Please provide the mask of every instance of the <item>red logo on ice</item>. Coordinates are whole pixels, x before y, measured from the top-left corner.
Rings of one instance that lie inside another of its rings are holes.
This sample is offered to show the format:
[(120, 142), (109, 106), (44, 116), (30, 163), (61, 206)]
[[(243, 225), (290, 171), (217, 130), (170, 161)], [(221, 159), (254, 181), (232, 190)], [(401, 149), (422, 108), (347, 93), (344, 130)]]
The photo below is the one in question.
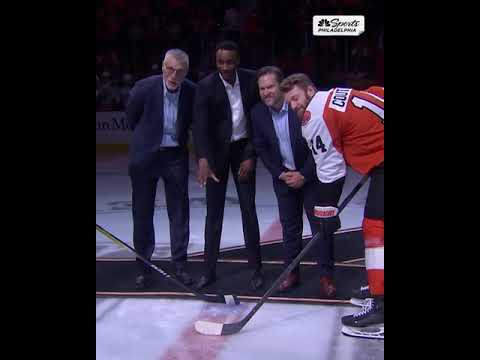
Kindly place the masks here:
[(308, 110), (304, 112), (302, 122), (302, 126), (305, 126), (307, 124), (311, 117), (311, 114)]

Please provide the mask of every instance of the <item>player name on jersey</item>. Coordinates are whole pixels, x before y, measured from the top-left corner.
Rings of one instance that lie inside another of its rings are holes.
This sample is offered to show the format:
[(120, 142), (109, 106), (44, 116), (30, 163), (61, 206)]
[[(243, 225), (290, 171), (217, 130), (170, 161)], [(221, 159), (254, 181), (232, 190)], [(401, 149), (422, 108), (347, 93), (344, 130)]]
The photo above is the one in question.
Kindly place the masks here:
[(334, 109), (338, 111), (345, 112), (347, 107), (348, 101), (349, 98), (352, 90), (351, 88), (335, 88), (332, 96), (330, 100), (329, 107)]

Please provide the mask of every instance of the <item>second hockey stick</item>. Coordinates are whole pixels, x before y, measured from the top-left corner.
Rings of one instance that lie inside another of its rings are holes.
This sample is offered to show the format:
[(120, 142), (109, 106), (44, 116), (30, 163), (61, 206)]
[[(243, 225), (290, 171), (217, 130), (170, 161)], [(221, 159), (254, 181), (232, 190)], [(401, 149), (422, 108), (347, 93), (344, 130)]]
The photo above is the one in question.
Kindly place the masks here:
[(185, 285), (181, 282), (160, 268), (155, 265), (137, 252), (129, 245), (118, 238), (97, 224), (96, 225), (96, 229), (108, 238), (113, 241), (127, 248), (135, 254), (141, 261), (154, 270), (162, 275), (169, 280), (195, 296), (200, 299), (209, 302), (230, 304), (234, 304), (238, 305), (240, 303), (238, 299), (235, 295), (225, 295), (217, 294), (209, 296), (198, 292), (192, 288)]
[[(276, 290), (279, 285), (298, 264), (304, 256), (323, 234), (318, 232), (308, 243), (277, 279), (251, 311), (240, 321), (233, 323), (221, 323), (210, 321), (200, 320), (195, 322), (195, 329), (198, 333), (206, 335), (230, 335), (239, 332), (247, 323), (264, 303), (271, 294)], [(363, 176), (359, 183), (354, 188), (347, 197), (343, 200), (338, 209), (337, 216), (341, 212), (360, 189), (368, 179), (369, 175), (368, 174)]]

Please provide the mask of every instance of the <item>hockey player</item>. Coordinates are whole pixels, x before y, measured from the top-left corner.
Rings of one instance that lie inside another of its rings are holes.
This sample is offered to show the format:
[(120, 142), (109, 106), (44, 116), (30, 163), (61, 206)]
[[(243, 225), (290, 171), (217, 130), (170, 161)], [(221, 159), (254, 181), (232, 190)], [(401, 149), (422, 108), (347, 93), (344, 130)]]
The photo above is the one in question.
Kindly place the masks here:
[(359, 313), (342, 317), (342, 332), (348, 335), (375, 338), (383, 338), (384, 308), (384, 91), (383, 87), (372, 87), (363, 92), (348, 88), (334, 88), (328, 91), (317, 91), (312, 81), (304, 74), (292, 74), (281, 82), (281, 89), (285, 94), (286, 100), (302, 122), (302, 134), (311, 149), (316, 165), (316, 172), (321, 184), (329, 184), (346, 175), (347, 166), (362, 174), (370, 174), (370, 185), (365, 207), (362, 225), (364, 237), (366, 265), (369, 287), (372, 298), (367, 300)]

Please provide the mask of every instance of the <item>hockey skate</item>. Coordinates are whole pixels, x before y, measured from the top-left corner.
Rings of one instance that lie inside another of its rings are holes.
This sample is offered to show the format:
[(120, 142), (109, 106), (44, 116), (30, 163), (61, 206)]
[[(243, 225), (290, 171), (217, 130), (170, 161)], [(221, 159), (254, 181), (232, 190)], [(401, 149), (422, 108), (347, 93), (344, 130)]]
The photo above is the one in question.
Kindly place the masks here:
[(367, 298), (361, 311), (355, 314), (342, 317), (342, 323), (343, 325), (341, 330), (344, 335), (358, 337), (374, 339), (384, 339), (384, 302), (383, 297), (378, 297), (374, 298)]
[(367, 286), (362, 286), (358, 289), (354, 289), (352, 292), (352, 296), (350, 300), (350, 304), (357, 306), (362, 307), (367, 304), (365, 300), (368, 298), (371, 298), (372, 296), (369, 290), (369, 285), (365, 285)]

